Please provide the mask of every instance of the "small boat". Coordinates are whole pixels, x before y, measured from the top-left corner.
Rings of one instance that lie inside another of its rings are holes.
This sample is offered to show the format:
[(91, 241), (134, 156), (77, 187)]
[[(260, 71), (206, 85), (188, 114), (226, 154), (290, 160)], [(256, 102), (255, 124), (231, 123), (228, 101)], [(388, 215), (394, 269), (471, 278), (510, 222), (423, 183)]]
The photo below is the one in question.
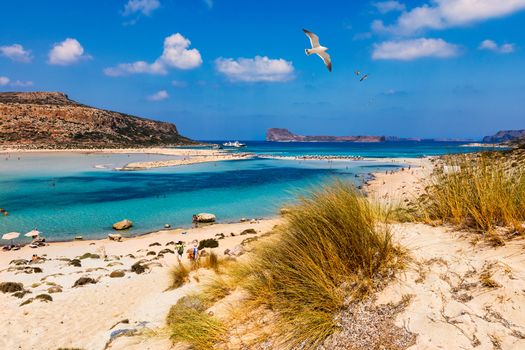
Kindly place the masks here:
[(242, 143), (238, 142), (240, 141), (237, 141), (233, 142), (227, 142), (223, 144), (223, 146), (228, 147), (233, 147), (238, 148), (245, 147), (246, 145)]

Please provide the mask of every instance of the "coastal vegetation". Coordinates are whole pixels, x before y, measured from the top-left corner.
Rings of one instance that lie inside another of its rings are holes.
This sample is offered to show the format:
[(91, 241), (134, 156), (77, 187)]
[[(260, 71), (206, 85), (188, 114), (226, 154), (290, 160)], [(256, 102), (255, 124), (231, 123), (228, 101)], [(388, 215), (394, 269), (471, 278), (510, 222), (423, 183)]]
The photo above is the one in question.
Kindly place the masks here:
[(486, 152), (470, 155), (457, 155), (445, 157), (443, 161), (443, 167), (437, 167), (424, 194), (419, 201), (417, 216), (425, 222), (436, 224), (449, 223), (459, 228), (491, 233), (498, 228), (505, 228), (513, 232), (524, 233), (525, 209), (525, 153), (521, 150), (501, 152)]
[[(229, 265), (222, 277), (212, 281), (196, 298), (204, 308), (196, 308), (193, 302), (189, 311), (187, 306), (175, 305), (167, 318), (173, 340), (186, 342), (198, 349), (212, 341), (219, 341), (228, 329), (246, 328), (246, 317), (269, 314), (272, 319), (271, 337), (280, 347), (289, 348), (299, 346), (308, 349), (317, 347), (328, 337), (338, 330), (337, 315), (352, 303), (362, 300), (381, 287), (403, 265), (403, 250), (393, 242), (388, 226), (382, 222), (377, 208), (352, 185), (338, 181), (299, 199), (299, 203), (288, 210), (285, 216), (286, 223), (276, 228), (272, 234), (252, 246), (252, 252), (244, 261)], [(206, 313), (207, 308), (228, 295), (235, 290), (243, 292), (243, 315), (232, 316), (226, 324)], [(183, 335), (180, 323), (185, 323), (187, 328), (204, 330), (201, 332), (191, 332), (191, 339)]]

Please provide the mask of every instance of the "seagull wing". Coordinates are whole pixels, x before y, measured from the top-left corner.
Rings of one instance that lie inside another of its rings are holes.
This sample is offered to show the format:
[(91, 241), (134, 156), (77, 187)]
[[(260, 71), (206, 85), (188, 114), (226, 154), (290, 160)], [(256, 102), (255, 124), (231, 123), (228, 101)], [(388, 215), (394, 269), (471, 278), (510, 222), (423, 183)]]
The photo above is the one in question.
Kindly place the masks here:
[(320, 52), (322, 53), (318, 53), (317, 55), (322, 58), (322, 59), (330, 72), (332, 71), (332, 64), (331, 60), (330, 55), (325, 52)]
[(315, 34), (305, 29), (303, 29), (304, 33), (309, 37), (311, 44), (312, 48), (318, 47), (320, 46), (319, 41), (319, 37)]

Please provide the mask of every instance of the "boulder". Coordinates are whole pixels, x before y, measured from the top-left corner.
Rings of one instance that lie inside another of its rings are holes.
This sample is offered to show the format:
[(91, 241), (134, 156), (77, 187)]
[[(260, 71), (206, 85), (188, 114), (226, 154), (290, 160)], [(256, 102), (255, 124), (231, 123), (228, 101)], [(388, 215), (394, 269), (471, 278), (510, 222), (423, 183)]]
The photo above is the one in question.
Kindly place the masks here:
[(73, 287), (77, 287), (86, 285), (87, 284), (94, 284), (98, 282), (94, 279), (89, 277), (81, 277), (74, 283)]
[(121, 234), (108, 234), (108, 239), (114, 241), (121, 242), (123, 238)]
[(123, 220), (118, 222), (112, 225), (113, 229), (118, 230), (125, 230), (131, 228), (133, 225), (132, 221), (128, 220), (129, 219), (125, 219)]
[(57, 285), (58, 286), (52, 286), (49, 288), (48, 288), (47, 292), (50, 294), (56, 293), (60, 293), (62, 292), (62, 288), (61, 287)]
[(239, 244), (232, 249), (226, 249), (224, 252), (225, 255), (232, 256), (240, 256), (244, 254), (245, 252), (245, 248)]
[(116, 271), (112, 271), (109, 276), (111, 278), (120, 278), (125, 276), (125, 272), (122, 270), (114, 270)]
[(198, 223), (211, 223), (216, 221), (216, 217), (214, 214), (206, 213), (201, 213), (193, 215), (193, 222)]

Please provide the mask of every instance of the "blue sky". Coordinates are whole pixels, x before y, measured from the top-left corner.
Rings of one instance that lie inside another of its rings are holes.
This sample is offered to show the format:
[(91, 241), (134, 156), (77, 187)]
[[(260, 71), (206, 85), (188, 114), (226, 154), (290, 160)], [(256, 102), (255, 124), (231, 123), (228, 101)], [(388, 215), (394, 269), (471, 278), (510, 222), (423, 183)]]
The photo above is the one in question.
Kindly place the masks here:
[[(357, 135), (362, 134), (413, 137), (462, 137), (477, 138), (504, 129), (525, 128), (525, 0), (502, 0), (348, 1), (149, 0), (48, 1), (26, 0), (22, 2), (4, 1), (0, 4), (0, 91), (64, 91), (74, 100), (99, 107), (176, 123), (182, 134), (199, 139), (263, 139), (268, 127), (285, 127), (299, 134)], [(309, 44), (302, 27), (317, 33), (333, 59), (333, 72), (329, 73), (319, 58), (303, 53)], [(369, 79), (360, 83), (355, 70), (369, 74)]]

